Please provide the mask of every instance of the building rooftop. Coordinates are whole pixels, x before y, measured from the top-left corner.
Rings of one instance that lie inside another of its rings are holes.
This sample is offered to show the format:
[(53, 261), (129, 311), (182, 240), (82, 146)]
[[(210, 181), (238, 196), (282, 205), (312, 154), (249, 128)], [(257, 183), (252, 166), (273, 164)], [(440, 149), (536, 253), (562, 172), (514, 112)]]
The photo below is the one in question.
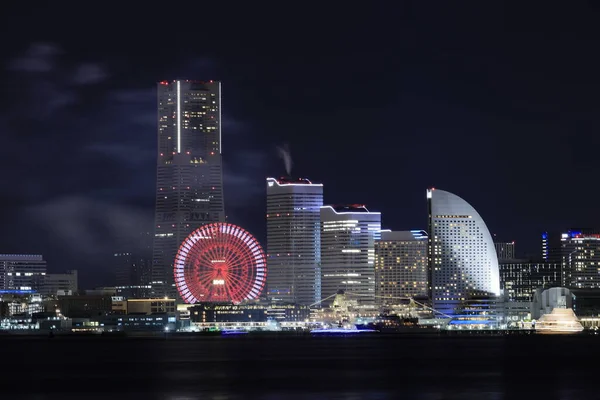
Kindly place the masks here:
[(427, 233), (423, 230), (399, 231), (393, 231), (381, 230), (381, 241), (414, 241), (427, 240), (428, 238)]
[(41, 255), (29, 254), (0, 254), (0, 261), (43, 261), (43, 256)]
[(281, 184), (311, 184), (313, 183), (309, 180), (305, 178), (282, 177), (281, 177), (279, 178), (275, 178), (278, 183)]
[[(193, 80), (179, 80), (180, 81), (185, 82), (201, 84), (210, 84), (216, 82), (216, 81), (211, 80), (207, 81)], [(177, 82), (178, 80), (171, 80), (172, 81), (162, 80), (164, 81), (160, 81), (159, 84), (164, 85), (169, 85), (169, 84)]]
[(366, 205), (360, 204), (345, 204), (341, 205), (331, 205), (332, 208), (337, 212), (343, 212), (362, 213), (360, 212), (368, 213), (369, 211), (366, 207)]
[(573, 238), (589, 238), (600, 239), (600, 231), (599, 231), (595, 229), (583, 228), (579, 228), (581, 229), (572, 229), (568, 231), (569, 232), (561, 235), (562, 239)]

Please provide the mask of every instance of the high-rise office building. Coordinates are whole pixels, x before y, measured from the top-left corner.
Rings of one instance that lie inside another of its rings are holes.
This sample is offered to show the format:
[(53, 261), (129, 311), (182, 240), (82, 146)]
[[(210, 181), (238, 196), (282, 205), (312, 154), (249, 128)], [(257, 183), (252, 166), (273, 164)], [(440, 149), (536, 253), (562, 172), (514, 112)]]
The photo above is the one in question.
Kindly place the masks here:
[(400, 304), (402, 299), (417, 297), (426, 297), (428, 293), (427, 272), (427, 246), (428, 238), (427, 233), (421, 230), (403, 231), (393, 231), (381, 230), (381, 239), (375, 242), (375, 288), (376, 302), (382, 304)]
[(489, 296), (494, 297), (500, 295), (499, 272), (498, 261), (492, 237), (483, 219), (471, 205), (461, 198), (451, 193), (436, 189), (427, 189), (429, 223), (429, 247), (428, 251), (430, 292), (430, 298), (435, 309), (445, 314), (453, 314), (460, 304), (472, 298)]
[(334, 301), (332, 297), (339, 291), (347, 292), (361, 304), (375, 304), (375, 242), (380, 239), (381, 231), (381, 212), (371, 212), (363, 205), (349, 205), (347, 206), (321, 206), (321, 278), (323, 304), (327, 305)]
[(46, 262), (41, 255), (17, 254), (0, 254), (0, 290), (20, 292), (38, 291), (43, 288), (44, 280), (47, 270)]
[(557, 263), (533, 262), (523, 262), (519, 260), (513, 260), (513, 262), (499, 263), (500, 281), (500, 286), (504, 293), (506, 300), (513, 302), (531, 302), (537, 289), (547, 289), (551, 287), (556, 287), (561, 285), (561, 264)]
[(498, 260), (515, 260), (515, 241), (511, 242), (504, 243), (498, 242), (494, 243), (497, 255)]
[(223, 196), (221, 147), (221, 82), (203, 82), (182, 80), (158, 82), (158, 144), (155, 222), (155, 233), (153, 249), (152, 282), (154, 296), (176, 296), (173, 274), (173, 263), (178, 248), (188, 235), (202, 224), (225, 220)]
[(580, 289), (596, 289), (600, 288), (600, 232), (595, 230), (585, 229), (572, 229), (565, 233), (561, 234), (561, 248), (560, 253), (562, 262), (563, 282), (563, 286)]
[(276, 301), (306, 305), (310, 305), (319, 301), (321, 297), (320, 240), (320, 208), (323, 204), (323, 184), (311, 183), (308, 179), (272, 178), (267, 178), (267, 296)]

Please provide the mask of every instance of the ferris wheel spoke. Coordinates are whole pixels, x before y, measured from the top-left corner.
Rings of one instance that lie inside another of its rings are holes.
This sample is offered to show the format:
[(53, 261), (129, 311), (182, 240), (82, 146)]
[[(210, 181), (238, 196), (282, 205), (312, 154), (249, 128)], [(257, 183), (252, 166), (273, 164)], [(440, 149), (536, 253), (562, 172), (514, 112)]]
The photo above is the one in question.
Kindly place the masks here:
[(224, 259), (226, 252), (227, 254), (227, 236), (223, 235), (224, 236), (219, 237), (217, 254), (220, 259)]
[(197, 248), (195, 252), (193, 255), (193, 259), (189, 260), (197, 267), (206, 263), (208, 255), (207, 252), (200, 252)]
[(230, 262), (234, 265), (238, 265), (243, 263), (246, 261), (247, 255), (245, 252), (246, 249), (237, 246), (234, 248), (236, 249), (231, 251), (230, 258)]
[(254, 281), (253, 277), (249, 275), (244, 273), (240, 273), (240, 271), (235, 271), (237, 272), (232, 272), (228, 275), (231, 277), (229, 278), (234, 280), (243, 284), (246, 284), (251, 285), (251, 281), (252, 283)]
[(232, 271), (236, 271), (236, 272), (241, 269), (251, 270), (253, 269), (252, 260), (243, 255), (239, 255), (239, 254), (234, 257), (230, 257), (228, 258), (229, 270)]
[(197, 279), (203, 282), (212, 279), (213, 274), (212, 272), (214, 271), (210, 270), (196, 269), (194, 272), (193, 276)]
[(227, 273), (226, 281), (228, 286), (231, 288), (235, 288), (236, 291), (239, 291), (240, 289), (245, 287), (245, 282), (241, 279), (233, 274), (229, 273)]
[(239, 302), (239, 301), (243, 300), (246, 295), (245, 291), (239, 287), (235, 286), (227, 286), (226, 290), (231, 300), (235, 302)]
[(227, 280), (233, 283), (236, 287), (242, 286), (244, 285), (244, 281), (238, 277), (234, 275), (230, 274), (227, 275)]
[(244, 273), (253, 274), (255, 268), (254, 261), (253, 257), (238, 257), (236, 260), (231, 262), (231, 268), (229, 269), (236, 271), (237, 274)]
[(211, 243), (211, 246), (204, 251), (203, 252), (204, 259), (208, 262), (208, 263), (207, 267), (211, 266), (212, 268), (212, 261), (218, 259), (219, 259), (218, 250), (217, 246), (213, 243)]
[(206, 277), (213, 276), (215, 272), (214, 268), (212, 263), (204, 261), (204, 262), (199, 263), (195, 266), (194, 270), (195, 272), (194, 273), (199, 277)]
[(212, 282), (215, 278), (215, 274), (212, 272), (208, 272), (200, 271), (200, 272), (196, 274), (197, 279), (205, 283)]
[(239, 240), (230, 240), (231, 249), (226, 256), (227, 261), (229, 265), (228, 271), (237, 275), (240, 265), (250, 266), (252, 264), (244, 263), (243, 261), (245, 257), (244, 251), (245, 249), (239, 247)]

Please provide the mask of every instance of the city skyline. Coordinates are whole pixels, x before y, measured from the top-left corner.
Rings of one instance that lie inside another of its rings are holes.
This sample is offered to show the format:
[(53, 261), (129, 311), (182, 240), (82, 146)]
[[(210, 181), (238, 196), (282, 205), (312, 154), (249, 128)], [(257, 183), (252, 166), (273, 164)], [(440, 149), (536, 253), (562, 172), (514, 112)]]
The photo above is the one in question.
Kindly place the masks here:
[[(8, 44), (1, 61), (5, 86), (0, 124), (7, 140), (2, 148), (3, 186), (0, 222), (11, 230), (3, 242), (3, 253), (42, 253), (52, 272), (79, 269), (82, 282), (109, 284), (108, 262), (113, 253), (128, 251), (140, 230), (151, 230), (154, 210), (156, 147), (156, 97), (154, 82), (164, 79), (211, 79), (223, 81), (224, 190), (228, 221), (246, 228), (265, 244), (264, 177), (285, 175), (285, 168), (275, 148), (287, 142), (294, 162), (292, 174), (325, 183), (325, 203), (360, 202), (383, 213), (383, 226), (395, 230), (426, 229), (426, 209), (421, 198), (424, 187), (443, 187), (473, 203), (499, 241), (515, 241), (518, 253), (538, 254), (541, 231), (563, 231), (572, 226), (598, 226), (600, 219), (592, 204), (576, 197), (590, 192), (586, 176), (596, 170), (590, 150), (595, 148), (597, 62), (586, 49), (592, 37), (584, 21), (595, 21), (596, 12), (578, 5), (569, 11), (547, 8), (547, 15), (567, 19), (551, 30), (528, 4), (511, 18), (516, 28), (506, 31), (489, 5), (480, 5), (479, 13), (459, 6), (442, 5), (434, 11), (418, 5), (410, 9), (371, 10), (360, 19), (377, 17), (378, 24), (364, 29), (340, 28), (340, 39), (325, 35), (330, 20), (326, 9), (309, 33), (280, 47), (244, 21), (208, 22), (204, 32), (224, 32), (199, 45), (177, 25), (172, 34), (180, 38), (177, 47), (160, 33), (150, 30), (141, 38), (129, 38), (128, 6), (117, 16), (111, 15), (113, 30), (101, 38), (82, 39), (95, 23), (76, 23), (78, 34), (50, 7), (33, 16), (17, 12), (4, 28), (20, 32), (22, 26), (33, 26)], [(157, 57), (157, 48), (170, 48), (170, 57)], [(243, 35), (230, 35), (234, 26), (247, 32)], [(558, 184), (568, 184), (569, 190), (552, 190)], [(281, 33), (301, 24), (301, 16)], [(42, 232), (34, 241), (31, 232)]]
[(600, 214), (594, 201), (600, 193), (592, 178), (600, 171), (596, 150), (600, 145), (600, 56), (600, 4), (589, 2), (427, 2), (406, 0), (350, 6), (332, 2), (299, 3), (286, 7), (273, 3), (176, 2), (150, 10), (136, 3), (9, 2), (3, 7), (0, 110), (0, 337), (6, 344), (3, 394), (8, 398), (69, 398), (376, 399), (596, 398), (594, 370), (581, 360), (593, 353), (600, 336)]

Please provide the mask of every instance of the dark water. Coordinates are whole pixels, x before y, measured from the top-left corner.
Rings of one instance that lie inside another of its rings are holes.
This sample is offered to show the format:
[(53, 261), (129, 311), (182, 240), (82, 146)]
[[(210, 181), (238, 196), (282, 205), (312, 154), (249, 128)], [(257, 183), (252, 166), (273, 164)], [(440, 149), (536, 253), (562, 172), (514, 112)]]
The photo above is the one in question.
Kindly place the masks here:
[(380, 336), (358, 337), (285, 337), (274, 338), (240, 337), (222, 337), (147, 339), (94, 337), (0, 338), (2, 361), (0, 398), (65, 399), (255, 399), (273, 400), (316, 399), (539, 399), (599, 399), (600, 337), (596, 336), (432, 337)]

